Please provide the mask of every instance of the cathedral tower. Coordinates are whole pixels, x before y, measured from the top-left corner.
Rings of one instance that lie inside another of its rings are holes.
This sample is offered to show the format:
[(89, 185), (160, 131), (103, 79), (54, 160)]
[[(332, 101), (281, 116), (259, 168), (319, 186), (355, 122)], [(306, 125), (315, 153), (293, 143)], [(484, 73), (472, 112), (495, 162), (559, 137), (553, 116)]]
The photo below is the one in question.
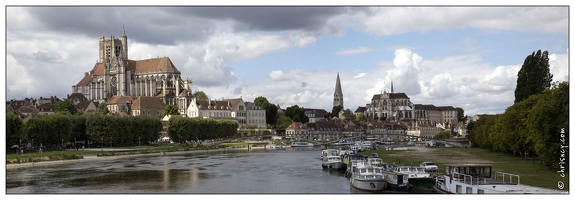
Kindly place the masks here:
[(333, 107), (337, 106), (341, 106), (343, 109), (344, 104), (343, 99), (343, 95), (341, 86), (340, 81), (339, 72), (337, 75), (336, 85), (335, 90), (333, 103)]

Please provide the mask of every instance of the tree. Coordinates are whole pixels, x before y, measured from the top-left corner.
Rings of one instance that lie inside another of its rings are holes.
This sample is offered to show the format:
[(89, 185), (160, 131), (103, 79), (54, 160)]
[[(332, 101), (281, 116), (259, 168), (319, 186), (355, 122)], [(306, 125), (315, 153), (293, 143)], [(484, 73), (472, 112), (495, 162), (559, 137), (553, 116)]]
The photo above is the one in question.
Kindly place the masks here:
[(55, 113), (61, 113), (72, 114), (72, 115), (76, 113), (77, 111), (77, 110), (76, 106), (71, 99), (66, 99), (62, 101), (60, 101), (58, 102), (55, 107)]
[(346, 111), (345, 109), (343, 115), (346, 120), (353, 120), (351, 121), (355, 120), (356, 116), (352, 113), (350, 109), (346, 109)]
[(14, 114), (9, 112), (6, 116), (6, 145), (10, 146), (18, 143), (20, 139), (24, 139), (24, 124), (22, 120), (18, 116)]
[(531, 55), (527, 56), (518, 74), (517, 83), (515, 91), (515, 103), (523, 100), (534, 94), (540, 94), (546, 89), (550, 88), (553, 76), (550, 72), (549, 65), (548, 51), (541, 52), (539, 49), (536, 54), (534, 51)]
[(263, 108), (267, 106), (269, 104), (270, 104), (268, 100), (266, 100), (268, 99), (262, 96), (260, 96), (254, 99), (254, 103), (255, 105)]
[(287, 107), (285, 112), (284, 115), (289, 117), (293, 120), (296, 121), (295, 118), (297, 115), (298, 117), (298, 121), (296, 122), (300, 122), (304, 117), (305, 115), (305, 110), (297, 105), (292, 105), (294, 106)]
[(265, 109), (266, 111), (266, 123), (271, 125), (275, 125), (278, 118), (277, 113), (277, 109), (276, 105), (269, 103), (269, 102), (266, 97), (260, 96), (254, 99), (254, 103), (255, 105)]
[(193, 94), (197, 101), (198, 100), (209, 100), (208, 96), (202, 91), (197, 91), (193, 93)]
[(170, 104), (168, 105), (166, 105), (164, 111), (161, 116), (161, 118), (162, 118), (167, 115), (179, 115), (178, 107), (176, 105)]
[(448, 139), (452, 136), (451, 135), (449, 131), (442, 131), (438, 133), (434, 136), (434, 139)]
[(458, 122), (462, 122), (465, 123), (467, 119), (468, 118), (464, 115), (464, 111), (463, 108), (457, 107), (456, 110), (458, 111), (457, 116)]
[(98, 113), (105, 115), (109, 113), (109, 111), (107, 107), (106, 103), (102, 102), (103, 103), (99, 103), (98, 106)]
[(339, 105), (337, 106), (335, 106), (332, 108), (331, 117), (339, 117), (339, 113), (343, 108), (343, 106)]
[(362, 113), (361, 113), (357, 115), (356, 120), (362, 122), (367, 122), (368, 120), (368, 118)]
[(276, 128), (277, 131), (284, 131), (292, 122), (291, 118), (283, 115), (278, 118)]
[(273, 104), (268, 103), (264, 108), (266, 111), (266, 123), (271, 125), (275, 125), (278, 118), (278, 111), (277, 107)]

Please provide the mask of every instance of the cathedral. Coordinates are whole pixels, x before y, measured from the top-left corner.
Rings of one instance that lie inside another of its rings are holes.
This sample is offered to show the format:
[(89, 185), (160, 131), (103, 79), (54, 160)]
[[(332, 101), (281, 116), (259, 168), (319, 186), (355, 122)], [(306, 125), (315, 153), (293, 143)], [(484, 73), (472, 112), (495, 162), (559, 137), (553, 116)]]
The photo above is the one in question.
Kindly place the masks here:
[(376, 117), (380, 119), (382, 118), (389, 121), (408, 120), (412, 120), (414, 116), (414, 104), (411, 102), (409, 97), (404, 93), (394, 93), (393, 86), (393, 82), (391, 82), (391, 92), (389, 93), (385, 91), (381, 94), (377, 94), (373, 96), (371, 104), (366, 104), (367, 110), (367, 117)]
[(166, 105), (170, 104), (177, 105), (181, 114), (184, 114), (193, 97), (192, 92), (192, 81), (189, 79), (182, 79), (181, 74), (168, 57), (163, 57), (140, 60), (130, 60), (128, 56), (128, 39), (124, 30), (121, 38), (116, 38), (112, 35), (108, 40), (103, 35), (99, 39), (99, 59), (90, 72), (85, 72), (84, 76), (77, 84), (72, 86), (72, 93), (81, 93), (89, 100), (97, 102), (105, 102), (114, 96), (130, 96), (134, 101), (141, 96), (160, 98)]

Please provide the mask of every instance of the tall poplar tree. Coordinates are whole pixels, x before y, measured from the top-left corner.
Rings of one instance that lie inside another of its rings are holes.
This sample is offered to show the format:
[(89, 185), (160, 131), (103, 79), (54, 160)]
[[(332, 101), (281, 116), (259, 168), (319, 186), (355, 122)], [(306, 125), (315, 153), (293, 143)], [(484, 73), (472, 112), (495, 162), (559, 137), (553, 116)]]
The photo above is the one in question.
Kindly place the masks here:
[(548, 55), (548, 51), (544, 51), (538, 50), (537, 52), (533, 52), (531, 55), (527, 56), (518, 74), (517, 83), (515, 91), (515, 103), (516, 103), (528, 98), (530, 95), (543, 93), (542, 92), (546, 89), (550, 88), (553, 76), (550, 72), (550, 68)]

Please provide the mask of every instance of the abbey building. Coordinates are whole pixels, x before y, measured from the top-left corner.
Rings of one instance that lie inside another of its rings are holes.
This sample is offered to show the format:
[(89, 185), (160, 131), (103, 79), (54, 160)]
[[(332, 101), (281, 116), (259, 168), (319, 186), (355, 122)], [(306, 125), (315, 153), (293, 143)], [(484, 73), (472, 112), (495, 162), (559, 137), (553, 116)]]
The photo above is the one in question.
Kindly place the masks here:
[(72, 93), (82, 93), (89, 101), (105, 102), (115, 96), (131, 97), (135, 102), (138, 97), (159, 97), (165, 105), (172, 104), (177, 105), (181, 114), (184, 114), (192, 99), (192, 81), (189, 79), (182, 79), (180, 71), (173, 64), (169, 57), (163, 57), (140, 60), (130, 60), (128, 54), (128, 39), (124, 31), (120, 38), (116, 38), (112, 35), (109, 39), (103, 36), (99, 38), (99, 59), (92, 69), (84, 74), (84, 76), (77, 84), (72, 86)]

